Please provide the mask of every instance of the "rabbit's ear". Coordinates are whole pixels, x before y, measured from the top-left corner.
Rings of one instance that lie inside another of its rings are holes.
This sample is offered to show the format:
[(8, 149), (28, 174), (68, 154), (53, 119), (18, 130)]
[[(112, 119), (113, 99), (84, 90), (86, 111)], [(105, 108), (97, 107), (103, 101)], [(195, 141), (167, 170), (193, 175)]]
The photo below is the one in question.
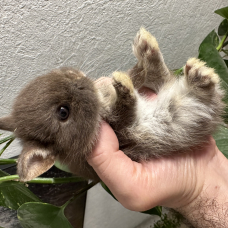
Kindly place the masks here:
[(36, 145), (27, 145), (25, 144), (22, 152), (20, 156), (19, 157), (17, 167), (17, 172), (19, 176), (19, 180), (23, 182), (26, 182), (31, 180), (42, 174), (53, 166), (55, 162), (55, 157), (49, 150), (42, 148), (41, 148)]
[(9, 131), (13, 132), (16, 128), (14, 121), (14, 118), (11, 116), (8, 116), (0, 118), (0, 129), (3, 130)]

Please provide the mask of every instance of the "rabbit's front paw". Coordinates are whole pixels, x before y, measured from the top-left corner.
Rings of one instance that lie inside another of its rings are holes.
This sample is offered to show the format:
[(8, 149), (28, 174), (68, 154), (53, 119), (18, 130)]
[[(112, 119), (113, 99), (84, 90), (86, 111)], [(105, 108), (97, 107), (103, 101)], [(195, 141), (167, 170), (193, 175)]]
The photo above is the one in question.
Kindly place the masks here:
[(120, 72), (114, 72), (113, 75), (113, 85), (116, 90), (118, 95), (124, 96), (128, 96), (132, 97), (136, 96), (134, 94), (134, 87), (132, 82), (130, 78), (126, 73)]
[(135, 121), (136, 116), (135, 112), (136, 108), (137, 100), (134, 87), (132, 82), (128, 74), (121, 72), (114, 72), (113, 75), (113, 87), (115, 88), (116, 92), (116, 100), (115, 104), (112, 109), (112, 114), (115, 118), (110, 122), (115, 122), (115, 124), (111, 124), (117, 132), (120, 131), (130, 125)]
[(219, 77), (215, 72), (213, 68), (208, 68), (210, 67), (205, 66), (205, 62), (201, 61), (200, 60), (195, 58), (192, 58), (187, 61), (184, 71), (187, 78), (187, 81), (190, 86), (196, 87), (204, 89), (208, 89), (213, 88), (215, 84), (219, 83)]
[(141, 28), (139, 32), (137, 34), (134, 40), (133, 46), (133, 50), (134, 54), (138, 59), (139, 60), (145, 60), (145, 59), (149, 60), (157, 56), (157, 53), (159, 53), (159, 47), (155, 37), (154, 37), (148, 32), (143, 28)]

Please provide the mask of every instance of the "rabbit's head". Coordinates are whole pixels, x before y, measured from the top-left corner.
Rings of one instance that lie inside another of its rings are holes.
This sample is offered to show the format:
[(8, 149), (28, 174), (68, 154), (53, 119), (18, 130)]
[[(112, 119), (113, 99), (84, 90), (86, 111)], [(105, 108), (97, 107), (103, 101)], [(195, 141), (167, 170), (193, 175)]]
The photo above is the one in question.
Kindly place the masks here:
[(13, 106), (13, 110), (9, 116), (0, 119), (0, 129), (5, 130), (13, 131), (16, 137), (20, 138), (22, 143), (23, 149), (18, 161), (18, 173), (21, 181), (28, 181), (38, 176), (50, 168), (54, 163), (56, 158), (63, 163), (69, 164), (70, 163), (80, 163), (82, 159), (85, 159), (88, 154), (91, 150), (99, 128), (100, 118), (100, 105), (96, 90), (93, 81), (85, 76), (82, 72), (69, 68), (62, 68), (51, 72), (43, 76), (38, 77), (26, 86), (17, 97)]

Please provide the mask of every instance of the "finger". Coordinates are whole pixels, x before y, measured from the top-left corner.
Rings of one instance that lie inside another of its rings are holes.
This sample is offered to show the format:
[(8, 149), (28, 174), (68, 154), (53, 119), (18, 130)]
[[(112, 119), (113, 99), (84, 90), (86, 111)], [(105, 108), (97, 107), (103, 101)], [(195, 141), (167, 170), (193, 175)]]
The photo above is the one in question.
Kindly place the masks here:
[[(118, 171), (122, 165), (123, 164), (131, 164), (132, 161), (121, 151), (119, 149), (119, 145), (118, 140), (112, 128), (105, 122), (103, 122), (101, 128), (99, 139), (97, 144), (93, 150), (89, 158), (88, 157), (88, 162), (94, 169), (101, 178), (102, 180), (112, 178), (113, 175), (118, 175)], [(121, 171), (123, 171), (122, 169), (121, 167)]]

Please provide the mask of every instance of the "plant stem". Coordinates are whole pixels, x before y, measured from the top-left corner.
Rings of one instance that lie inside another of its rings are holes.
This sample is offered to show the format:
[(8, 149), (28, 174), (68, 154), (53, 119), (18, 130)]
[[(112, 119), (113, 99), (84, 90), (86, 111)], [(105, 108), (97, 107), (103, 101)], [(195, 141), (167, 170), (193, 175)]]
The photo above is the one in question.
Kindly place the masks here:
[(178, 76), (179, 75), (183, 73), (183, 67), (180, 68), (174, 71), (174, 74)]
[(0, 165), (9, 164), (13, 164), (17, 162), (17, 159), (0, 159)]
[(0, 140), (0, 144), (2, 144), (10, 140), (15, 138), (14, 135), (9, 135), (11, 136), (8, 136)]
[[(4, 146), (0, 152), (0, 157), (2, 154), (13, 141), (15, 138), (11, 136), (10, 135), (11, 139), (10, 137), (9, 141), (7, 140), (8, 141), (5, 146)], [(5, 139), (7, 139), (6, 137)], [(9, 138), (9, 137), (8, 136), (8, 138)]]
[(19, 179), (19, 176), (17, 175), (10, 175), (8, 176), (0, 177), (0, 184), (2, 182), (9, 181), (17, 179)]
[[(36, 178), (30, 181), (29, 181), (25, 183), (29, 183), (46, 184), (58, 184), (74, 182), (84, 181), (84, 179), (79, 177), (67, 177), (63, 178)], [(0, 182), (9, 181), (17, 179), (19, 179), (19, 176), (17, 175), (10, 175), (8, 176), (0, 177)]]
[(80, 190), (75, 194), (77, 195), (75, 195), (63, 205), (61, 206), (64, 210), (65, 209), (67, 205), (73, 201), (78, 198), (91, 188), (97, 184), (99, 182), (95, 182), (93, 181), (84, 188)]
[(158, 206), (156, 207), (157, 209), (160, 213), (162, 216), (162, 206)]
[(28, 183), (46, 184), (60, 184), (65, 183), (78, 182), (85, 181), (85, 179), (78, 177), (71, 177), (55, 178), (38, 178), (40, 177), (36, 178), (32, 180), (27, 182)]
[(223, 47), (223, 45), (228, 35), (228, 30), (224, 36), (216, 49), (220, 52)]

